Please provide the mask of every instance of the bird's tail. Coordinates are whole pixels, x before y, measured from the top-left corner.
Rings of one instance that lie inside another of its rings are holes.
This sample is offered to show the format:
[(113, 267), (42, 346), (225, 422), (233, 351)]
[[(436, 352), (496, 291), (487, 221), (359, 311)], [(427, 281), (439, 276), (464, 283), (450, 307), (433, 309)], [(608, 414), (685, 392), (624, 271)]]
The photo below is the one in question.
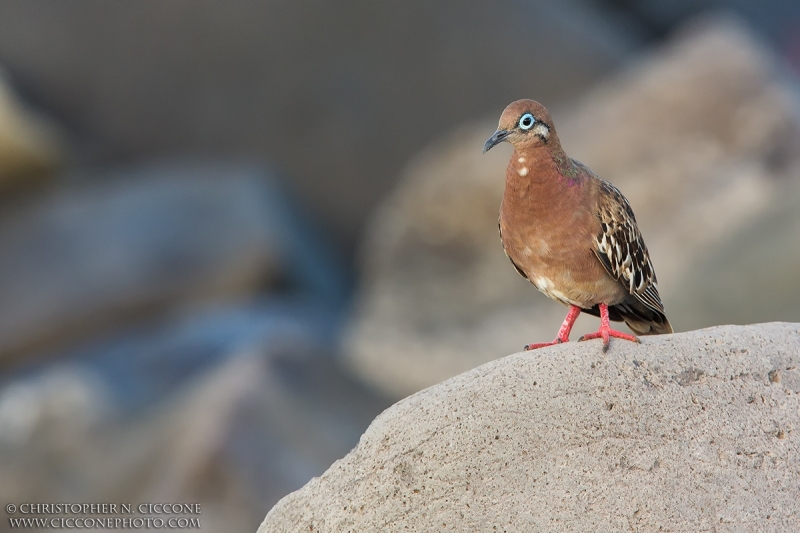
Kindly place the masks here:
[(669, 321), (664, 313), (658, 310), (653, 309), (632, 298), (631, 298), (622, 303), (609, 307), (609, 317), (611, 320), (624, 321), (629, 328), (637, 335), (645, 335), (666, 334), (673, 333), (673, 329)]
[(658, 321), (643, 321), (636, 318), (622, 317), (628, 327), (637, 335), (647, 335), (668, 334), (673, 333), (673, 328), (665, 315), (661, 314)]

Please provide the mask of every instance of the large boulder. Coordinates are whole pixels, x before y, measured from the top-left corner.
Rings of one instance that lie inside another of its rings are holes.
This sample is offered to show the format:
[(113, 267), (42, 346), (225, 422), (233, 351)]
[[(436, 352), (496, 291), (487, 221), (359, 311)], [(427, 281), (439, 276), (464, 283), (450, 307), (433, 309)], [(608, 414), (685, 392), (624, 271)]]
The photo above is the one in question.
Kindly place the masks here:
[(800, 323), (773, 323), (749, 326), (727, 326), (645, 339), (641, 345), (616, 340), (604, 355), (598, 341), (566, 344), (531, 353), (519, 353), (484, 365), (402, 400), (379, 416), (362, 437), (357, 447), (322, 475), (280, 501), (267, 516), (258, 533), (287, 532), (414, 531), (682, 531), (755, 532), (800, 530), (800, 357)]
[[(774, 320), (800, 320), (800, 290), (793, 251), (798, 248), (791, 229), (800, 223), (795, 200), (800, 183), (800, 120), (795, 112), (797, 95), (774, 55), (742, 26), (730, 19), (706, 19), (682, 30), (673, 40), (600, 85), (569, 109), (552, 109), (555, 123), (566, 151), (621, 188), (631, 202), (654, 261), (669, 320), (678, 331), (733, 321), (747, 323)], [(411, 163), (399, 186), (376, 212), (363, 246), (364, 281), (348, 339), (347, 359), (354, 372), (370, 383), (400, 397), (530, 343), (552, 340), (567, 310), (544, 297), (516, 273), (502, 252), (497, 233), (497, 218), (510, 146), (500, 146), (483, 156), (480, 147), (496, 127), (500, 108), (485, 122), (465, 127), (431, 147)], [(581, 316), (574, 331), (576, 336), (597, 328), (597, 320)]]

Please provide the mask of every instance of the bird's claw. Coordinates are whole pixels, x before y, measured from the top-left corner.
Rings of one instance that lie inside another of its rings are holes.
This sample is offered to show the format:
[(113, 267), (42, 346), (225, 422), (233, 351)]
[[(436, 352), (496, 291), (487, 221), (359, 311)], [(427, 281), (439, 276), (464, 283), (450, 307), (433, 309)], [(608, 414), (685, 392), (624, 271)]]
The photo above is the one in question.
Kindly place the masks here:
[(524, 348), (524, 351), (528, 351), (541, 348), (555, 345), (563, 343), (569, 341), (565, 341), (559, 338), (558, 338), (551, 342), (527, 344)]
[(602, 327), (596, 332), (585, 334), (578, 339), (578, 342), (599, 338), (602, 338), (603, 342), (602, 352), (606, 352), (608, 349), (611, 337), (615, 337), (637, 343), (641, 343), (640, 339), (636, 336), (600, 326)]

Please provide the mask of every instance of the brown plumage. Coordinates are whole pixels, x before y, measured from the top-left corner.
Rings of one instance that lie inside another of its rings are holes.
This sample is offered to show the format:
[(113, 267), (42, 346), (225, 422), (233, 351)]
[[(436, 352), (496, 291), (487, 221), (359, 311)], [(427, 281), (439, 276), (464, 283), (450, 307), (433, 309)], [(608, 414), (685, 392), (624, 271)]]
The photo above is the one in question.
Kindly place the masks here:
[(581, 311), (601, 317), (601, 326), (597, 333), (586, 335), (580, 340), (602, 337), (605, 351), (611, 336), (637, 341), (636, 337), (610, 329), (607, 320), (624, 321), (638, 335), (672, 333), (672, 328), (665, 315), (656, 284), (656, 276), (630, 204), (618, 189), (597, 176), (587, 167), (564, 153), (549, 114), (542, 104), (531, 100), (519, 100), (509, 105), (501, 116), (498, 129), (485, 144), (484, 152), (500, 142), (509, 141), (514, 148), (506, 173), (505, 190), (500, 211), (499, 227), (504, 250), (518, 272), (549, 297), (571, 307), (555, 341), (525, 346), (531, 349), (567, 341), (574, 321)]

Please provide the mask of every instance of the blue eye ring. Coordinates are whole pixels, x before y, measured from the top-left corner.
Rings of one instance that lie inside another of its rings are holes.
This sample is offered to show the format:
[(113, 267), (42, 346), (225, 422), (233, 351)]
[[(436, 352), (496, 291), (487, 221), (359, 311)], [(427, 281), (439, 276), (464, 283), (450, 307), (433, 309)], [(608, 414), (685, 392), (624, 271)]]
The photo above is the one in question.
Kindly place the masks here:
[(528, 130), (532, 128), (536, 121), (531, 113), (524, 113), (521, 117), (518, 123), (520, 129), (524, 130)]

